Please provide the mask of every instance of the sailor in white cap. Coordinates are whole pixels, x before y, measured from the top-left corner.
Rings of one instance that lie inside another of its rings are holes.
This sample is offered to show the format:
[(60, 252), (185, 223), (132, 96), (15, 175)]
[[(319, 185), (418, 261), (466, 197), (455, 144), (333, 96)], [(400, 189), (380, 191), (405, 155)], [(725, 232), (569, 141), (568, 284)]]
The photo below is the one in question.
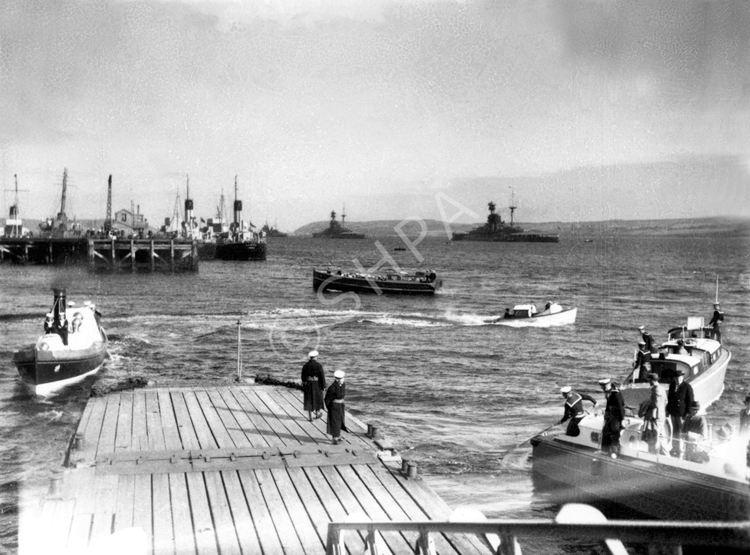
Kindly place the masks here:
[(635, 359), (633, 362), (633, 368), (636, 373), (635, 379), (646, 380), (648, 375), (651, 371), (651, 364), (652, 356), (651, 352), (648, 348), (646, 340), (641, 339), (638, 343), (638, 351), (636, 352)]
[(345, 372), (338, 370), (334, 373), (335, 382), (327, 389), (325, 397), (325, 404), (328, 411), (327, 433), (331, 434), (332, 438), (332, 443), (335, 445), (341, 441), (341, 431), (348, 431), (345, 422), (345, 400), (346, 387), (344, 382), (345, 378)]
[(716, 302), (714, 305), (714, 312), (712, 317), (708, 325), (713, 328), (713, 338), (717, 341), (721, 343), (721, 333), (720, 324), (724, 319), (724, 313), (720, 309), (720, 303)]
[(641, 339), (644, 341), (646, 348), (649, 352), (654, 352), (656, 349), (656, 344), (654, 339), (652, 335), (646, 330), (645, 326), (641, 325), (638, 328), (641, 335)]
[(54, 333), (54, 327), (53, 314), (51, 313), (47, 313), (45, 319), (44, 326), (44, 330), (45, 334), (49, 334)]
[(560, 422), (561, 424), (569, 420), (569, 423), (566, 430), (566, 435), (574, 437), (580, 435), (579, 422), (585, 415), (582, 402), (586, 400), (592, 403), (596, 408), (597, 401), (589, 395), (584, 393), (580, 394), (572, 390), (571, 386), (565, 386), (560, 389), (561, 394), (566, 400), (564, 407), (564, 414)]
[(618, 383), (610, 381), (610, 378), (604, 378), (599, 380), (599, 384), (602, 388), (606, 397), (606, 405), (604, 413), (604, 423), (602, 431), (602, 439), (601, 446), (603, 452), (610, 453), (615, 459), (620, 449), (620, 437), (622, 429), (622, 422), (624, 418), (624, 399), (618, 388)]
[(319, 354), (317, 350), (313, 350), (308, 353), (309, 359), (303, 366), (301, 374), (301, 378), (303, 389), (303, 410), (307, 410), (309, 422), (313, 420), (312, 412), (315, 412), (315, 418), (321, 418), (323, 406), (323, 392), (326, 387), (326, 381), (323, 366), (316, 360)]

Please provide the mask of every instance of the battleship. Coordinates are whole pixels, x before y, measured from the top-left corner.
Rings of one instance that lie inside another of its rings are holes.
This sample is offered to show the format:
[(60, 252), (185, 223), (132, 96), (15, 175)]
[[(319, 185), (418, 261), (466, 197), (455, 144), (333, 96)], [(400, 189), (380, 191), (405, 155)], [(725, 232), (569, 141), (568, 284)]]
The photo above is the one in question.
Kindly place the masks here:
[(495, 202), (489, 202), (488, 205), (490, 213), (487, 219), (487, 224), (464, 233), (455, 233), (452, 237), (452, 241), (476, 241), (499, 242), (559, 242), (559, 236), (555, 234), (535, 233), (527, 232), (522, 228), (516, 225), (513, 220), (514, 212), (517, 207), (512, 200), (510, 208), (510, 223), (504, 222), (499, 214), (495, 213), (496, 207)]
[(349, 239), (364, 239), (365, 235), (361, 233), (354, 232), (344, 227), (343, 225), (346, 215), (342, 212), (342, 219), (340, 224), (336, 219), (336, 211), (331, 211), (331, 218), (328, 228), (322, 231), (313, 233), (312, 236), (316, 238), (326, 238)]

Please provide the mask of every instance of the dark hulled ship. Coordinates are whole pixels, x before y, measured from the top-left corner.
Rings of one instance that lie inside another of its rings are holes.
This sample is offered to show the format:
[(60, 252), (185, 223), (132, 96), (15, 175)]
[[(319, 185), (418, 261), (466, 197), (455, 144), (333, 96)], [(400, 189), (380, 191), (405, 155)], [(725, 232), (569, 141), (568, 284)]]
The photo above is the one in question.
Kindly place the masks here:
[(348, 229), (343, 226), (345, 215), (346, 214), (342, 213), (342, 221), (340, 224), (336, 219), (336, 211), (331, 211), (331, 218), (328, 228), (322, 231), (313, 233), (312, 236), (316, 238), (329, 238), (352, 239), (364, 239), (365, 235), (361, 233), (354, 232)]
[(510, 223), (504, 222), (499, 214), (495, 212), (496, 206), (494, 202), (489, 202), (488, 206), (490, 212), (485, 225), (464, 233), (455, 233), (452, 237), (452, 241), (459, 241), (463, 240), (467, 241), (528, 242), (558, 242), (560, 237), (556, 234), (534, 233), (527, 232), (522, 228), (514, 224), (513, 219), (514, 212), (517, 207), (513, 205), (510, 206)]

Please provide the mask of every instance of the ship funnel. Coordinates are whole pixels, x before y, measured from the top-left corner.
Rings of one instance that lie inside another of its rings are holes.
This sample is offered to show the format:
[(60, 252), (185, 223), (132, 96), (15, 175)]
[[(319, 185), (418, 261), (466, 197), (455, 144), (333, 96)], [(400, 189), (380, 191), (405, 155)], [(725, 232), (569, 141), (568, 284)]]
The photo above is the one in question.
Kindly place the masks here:
[(63, 321), (66, 308), (66, 288), (53, 288), (54, 295), (53, 316), (55, 325), (61, 326)]

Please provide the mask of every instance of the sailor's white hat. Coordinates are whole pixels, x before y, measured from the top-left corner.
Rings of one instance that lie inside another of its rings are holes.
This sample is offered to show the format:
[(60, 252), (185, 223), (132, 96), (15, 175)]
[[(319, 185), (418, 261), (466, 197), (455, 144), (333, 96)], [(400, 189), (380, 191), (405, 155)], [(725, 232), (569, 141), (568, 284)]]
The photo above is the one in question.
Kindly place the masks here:
[(317, 350), (314, 350), (310, 351), (308, 356), (311, 358), (313, 357), (317, 357), (319, 354)]
[(75, 306), (75, 302), (71, 301), (68, 301), (67, 306), (71, 307), (74, 306)]
[(645, 330), (645, 326), (643, 325), (641, 325), (637, 328), (641, 331), (644, 331)]
[(338, 371), (335, 371), (334, 376), (335, 378), (339, 378), (343, 379), (345, 376), (345, 372), (340, 370), (336, 370)]
[(560, 389), (561, 394), (562, 393), (565, 394), (570, 392), (572, 388), (569, 386), (565, 386)]
[(46, 316), (46, 318), (52, 318), (53, 316), (53, 314), (51, 313), (47, 313)]
[(601, 379), (597, 382), (601, 385), (605, 385), (610, 383), (610, 378), (602, 378), (604, 379)]
[(92, 304), (91, 301), (87, 301), (89, 300), (83, 302), (84, 306), (90, 306)]

